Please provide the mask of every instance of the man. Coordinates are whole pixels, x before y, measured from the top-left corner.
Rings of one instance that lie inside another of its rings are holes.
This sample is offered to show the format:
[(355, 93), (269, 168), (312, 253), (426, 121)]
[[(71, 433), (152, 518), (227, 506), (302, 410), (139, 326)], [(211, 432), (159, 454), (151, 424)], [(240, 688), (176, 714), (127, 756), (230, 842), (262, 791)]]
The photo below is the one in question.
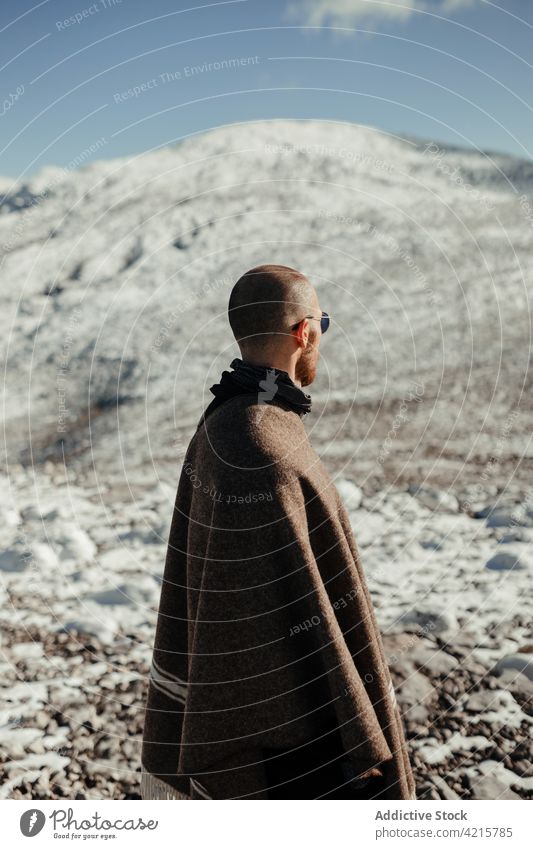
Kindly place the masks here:
[(415, 789), (399, 713), (378, 627), (347, 514), (327, 471), (308, 441), (302, 418), (311, 410), (311, 397), (302, 389), (315, 379), (321, 338), (330, 323), (305, 275), (287, 266), (265, 265), (251, 269), (234, 285), (229, 302), (229, 321), (241, 353), (221, 379), (189, 445), (179, 481), (165, 567), (149, 687), (142, 752), (142, 797), (203, 799), (350, 798), (415, 799)]

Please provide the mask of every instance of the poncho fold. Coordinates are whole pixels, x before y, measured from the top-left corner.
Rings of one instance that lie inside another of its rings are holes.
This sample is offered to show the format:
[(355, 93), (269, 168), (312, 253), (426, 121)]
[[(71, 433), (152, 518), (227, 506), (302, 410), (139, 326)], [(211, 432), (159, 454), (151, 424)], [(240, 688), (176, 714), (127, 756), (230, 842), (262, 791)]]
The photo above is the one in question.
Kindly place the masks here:
[(408, 757), (401, 719), (369, 591), (346, 510), (326, 468), (310, 444), (302, 419), (279, 397), (260, 404), (256, 393), (231, 396), (209, 414), (191, 439), (180, 474), (165, 563), (146, 709), (142, 750), (142, 794), (144, 798), (220, 799), (269, 799), (265, 768), (265, 751), (296, 749), (321, 735), (334, 719), (356, 776), (364, 776), (378, 767), (386, 778), (380, 799), (415, 799), (415, 785)]

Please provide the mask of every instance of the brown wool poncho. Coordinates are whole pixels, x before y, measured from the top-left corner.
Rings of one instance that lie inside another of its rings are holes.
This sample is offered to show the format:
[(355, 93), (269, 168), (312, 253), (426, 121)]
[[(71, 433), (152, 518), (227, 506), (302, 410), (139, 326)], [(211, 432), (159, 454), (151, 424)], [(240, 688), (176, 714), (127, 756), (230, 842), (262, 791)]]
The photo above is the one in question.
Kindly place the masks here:
[(261, 405), (256, 395), (246, 394), (231, 398), (214, 410), (193, 436), (184, 461), (177, 492), (163, 580), (145, 720), (142, 754), (142, 794), (144, 798), (227, 799), (268, 799), (263, 752), (297, 747), (320, 735), (327, 719), (333, 716), (357, 776), (379, 767), (387, 785), (379, 799), (415, 799), (415, 787), (407, 752), (401, 720), (369, 592), (345, 508), (321, 460), (310, 444), (301, 418), (280, 399)]

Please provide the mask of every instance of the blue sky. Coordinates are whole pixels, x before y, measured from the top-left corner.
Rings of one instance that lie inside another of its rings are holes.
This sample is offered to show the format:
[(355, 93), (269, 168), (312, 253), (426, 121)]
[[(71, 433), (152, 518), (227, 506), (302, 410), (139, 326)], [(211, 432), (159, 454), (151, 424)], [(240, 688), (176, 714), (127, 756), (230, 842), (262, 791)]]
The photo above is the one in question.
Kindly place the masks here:
[(97, 148), (92, 159), (127, 155), (171, 144), (188, 135), (221, 125), (278, 117), (335, 120), (375, 126), (392, 133), (533, 158), (533, 1), (509, 0), (498, 3), (485, 0), (238, 0), (206, 4), (192, 0), (155, 0), (152, 4), (135, 0), (39, 0), (1, 0), (0, 13), (2, 104), (0, 111), (0, 174), (22, 180), (47, 164), (66, 166), (89, 149)]

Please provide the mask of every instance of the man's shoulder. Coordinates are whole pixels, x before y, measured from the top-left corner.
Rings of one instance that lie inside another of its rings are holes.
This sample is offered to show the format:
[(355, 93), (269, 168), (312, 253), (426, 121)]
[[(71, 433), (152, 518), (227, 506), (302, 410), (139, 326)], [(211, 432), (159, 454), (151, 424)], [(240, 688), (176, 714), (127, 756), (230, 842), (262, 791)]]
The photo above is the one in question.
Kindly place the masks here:
[(281, 399), (273, 399), (269, 401), (258, 401), (258, 393), (243, 393), (225, 401), (216, 408), (206, 420), (206, 424), (231, 420), (238, 422), (252, 421), (257, 423), (264, 419), (266, 423), (270, 419), (286, 422), (288, 426), (301, 426), (302, 422), (301, 417), (296, 413)]
[(213, 411), (197, 429), (187, 449), (183, 464), (183, 478), (193, 475), (209, 488), (213, 485), (220, 488), (256, 486), (262, 489), (277, 489), (281, 486), (293, 487), (313, 464), (316, 458), (300, 417), (293, 410), (276, 404), (257, 404), (257, 395), (242, 396), (226, 401)]
[(211, 413), (197, 431), (198, 441), (204, 440), (213, 445), (232, 446), (241, 451), (246, 447), (259, 453), (264, 452), (285, 453), (288, 443), (293, 443), (293, 447), (306, 447), (310, 444), (300, 416), (282, 402), (258, 403), (256, 395), (239, 395), (226, 401)]
[(197, 430), (187, 450), (182, 469), (182, 484), (186, 493), (194, 490), (214, 498), (217, 504), (247, 503), (246, 496), (255, 503), (254, 493), (269, 493), (267, 501), (276, 501), (278, 511), (287, 512), (310, 509), (321, 503), (334, 512), (338, 511), (340, 503), (336, 489), (329, 473), (310, 443), (301, 418), (291, 409), (276, 403), (257, 403), (257, 396), (242, 396), (230, 399), (214, 410)]

